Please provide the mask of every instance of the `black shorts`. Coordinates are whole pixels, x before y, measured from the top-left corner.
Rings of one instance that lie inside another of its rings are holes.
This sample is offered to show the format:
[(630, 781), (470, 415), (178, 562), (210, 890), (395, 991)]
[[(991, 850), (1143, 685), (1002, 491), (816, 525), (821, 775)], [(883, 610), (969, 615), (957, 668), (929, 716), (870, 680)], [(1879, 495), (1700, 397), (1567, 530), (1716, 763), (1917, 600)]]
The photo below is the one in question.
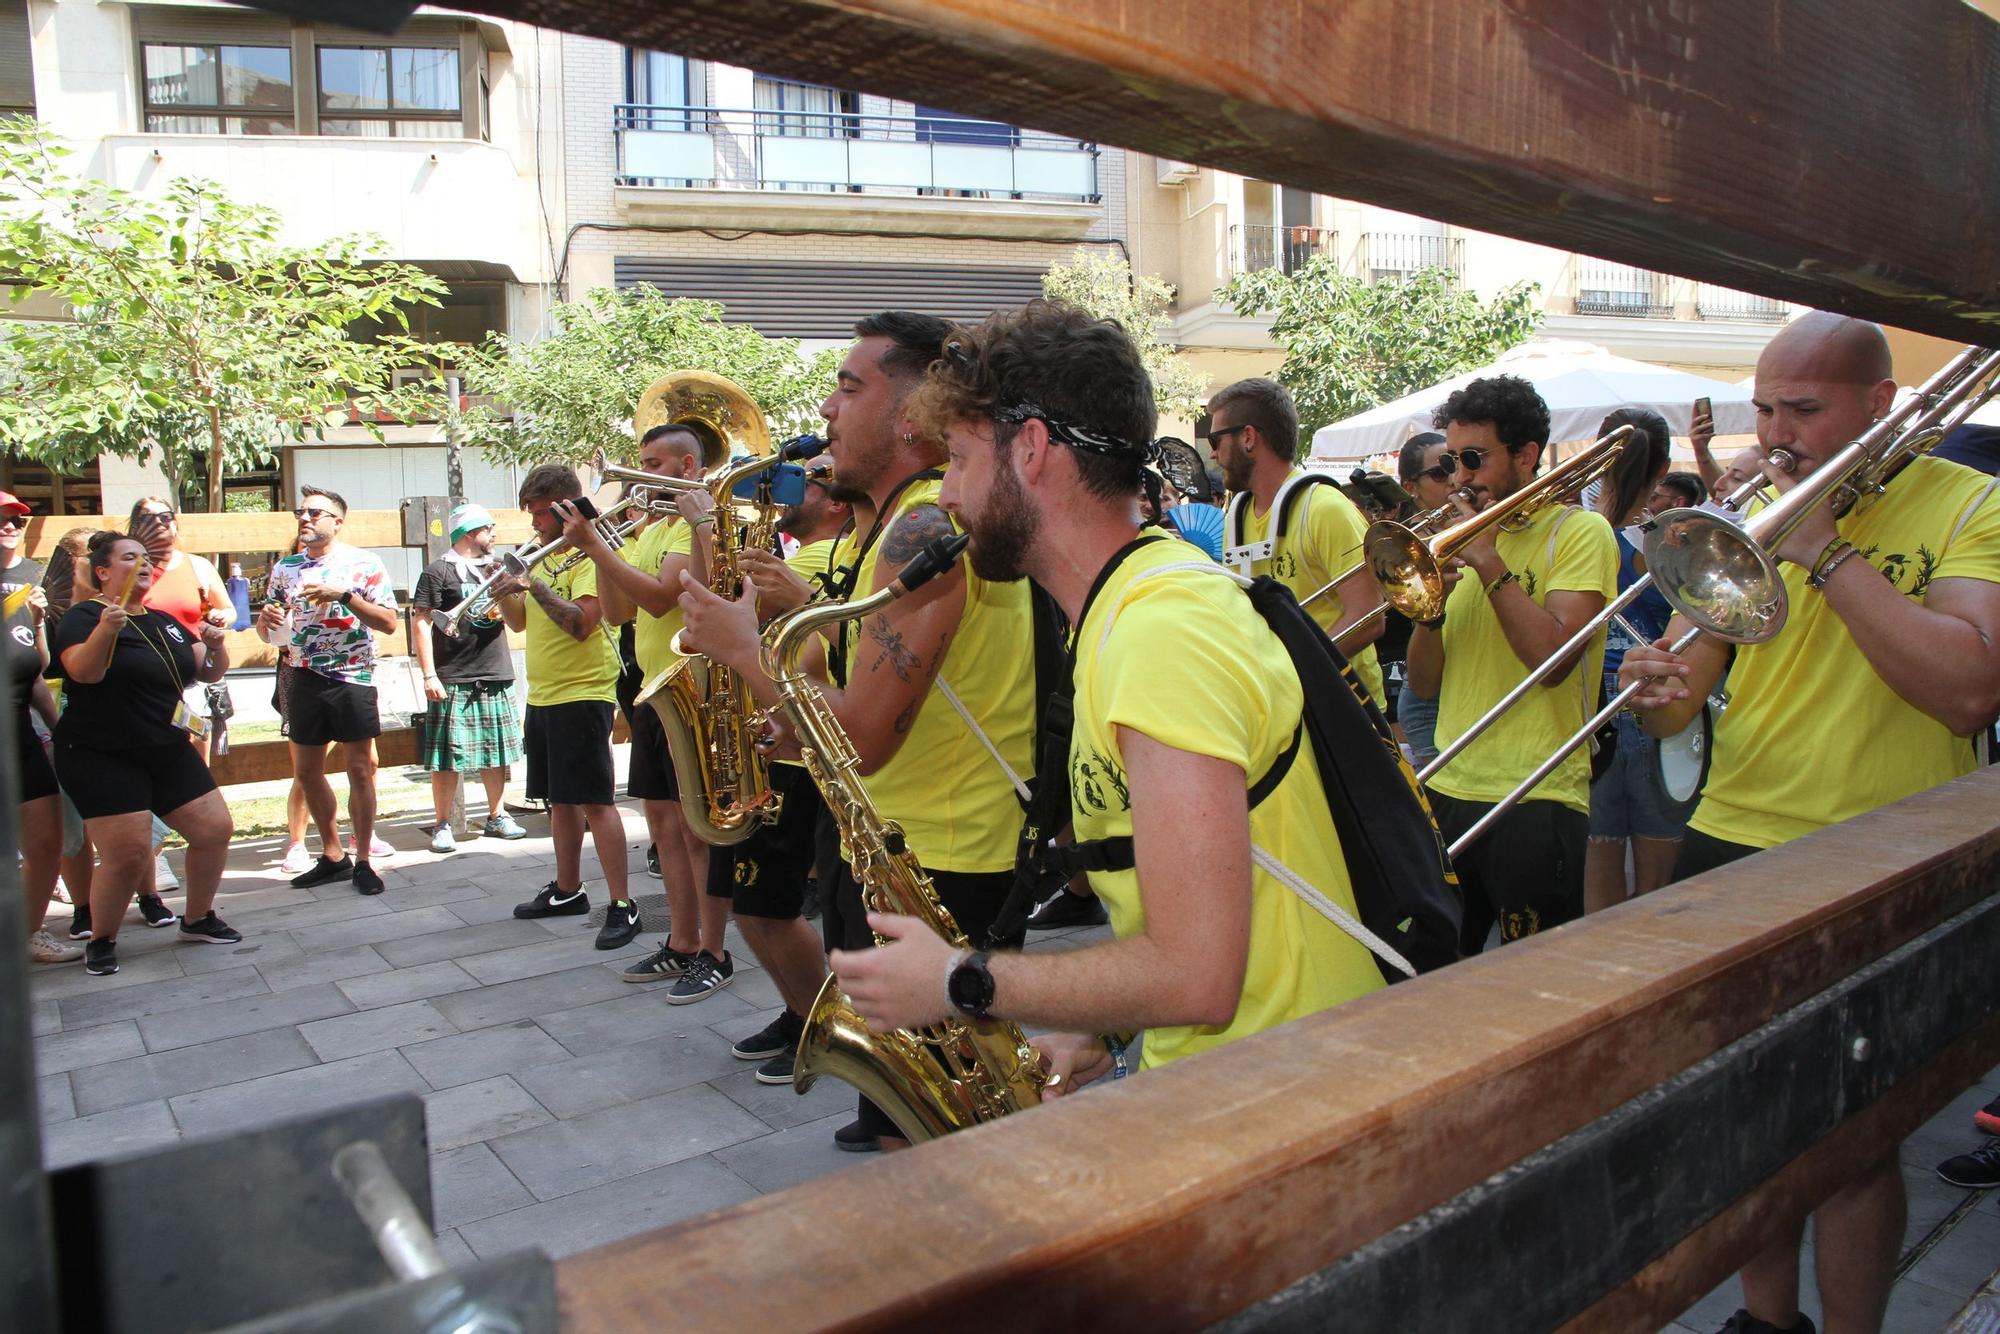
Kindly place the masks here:
[(798, 765), (780, 764), (770, 767), (772, 788), (783, 797), (778, 822), (761, 826), (739, 845), (710, 849), (707, 895), (732, 900), (735, 915), (784, 920), (802, 917), (804, 884), (815, 863), (815, 834), (823, 801), (808, 773)]
[[(1588, 832), (1588, 816), (1554, 800), (1532, 800), (1519, 803), (1476, 840), (1454, 864), (1465, 900), (1461, 944), (1467, 956), (1481, 952), (1490, 929), (1498, 922), (1502, 943), (1550, 929), (1582, 916), (1584, 858)], [(1431, 790), (1427, 793), (1440, 830), (1447, 843), (1461, 836), (1495, 804), (1459, 800)]]
[(17, 711), (15, 725), (19, 764), (20, 800), (23, 804), (58, 794), (58, 786), (56, 776), (33, 726), (29, 712), (25, 706)]
[(1755, 854), (1761, 849), (1716, 838), (1689, 827), (1685, 832), (1674, 869), (1672, 882), (1678, 882), (1734, 862)]
[(84, 820), (149, 810), (161, 817), (218, 788), (208, 768), (187, 740), (110, 751), (69, 743), (58, 737), (55, 746), (55, 769), (63, 790)]
[(609, 701), (588, 700), (551, 705), (528, 705), (525, 710), (524, 746), (527, 769), (525, 796), (558, 804), (586, 806), (612, 804), (615, 784), (610, 738), (614, 705)]
[(289, 741), (306, 746), (322, 746), (334, 742), (352, 742), (377, 738), (381, 731), (375, 686), (336, 681), (310, 670), (294, 669), (290, 675), (288, 732)]
[(663, 725), (658, 714), (650, 704), (628, 704), (624, 707), (631, 736), (626, 796), (639, 800), (679, 801), (679, 791)]

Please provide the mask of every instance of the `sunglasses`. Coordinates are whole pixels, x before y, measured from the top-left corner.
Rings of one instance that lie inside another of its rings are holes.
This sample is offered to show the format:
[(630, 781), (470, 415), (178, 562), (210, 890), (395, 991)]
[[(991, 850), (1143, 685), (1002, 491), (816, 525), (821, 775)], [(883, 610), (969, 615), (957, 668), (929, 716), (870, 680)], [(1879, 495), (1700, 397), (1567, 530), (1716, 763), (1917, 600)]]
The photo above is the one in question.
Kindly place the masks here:
[(330, 509), (307, 507), (301, 507), (293, 511), (294, 517), (301, 520), (317, 521), (322, 518), (331, 517), (337, 517), (337, 512)]
[(1226, 427), (1211, 427), (1207, 438), (1211, 448), (1231, 435), (1246, 429), (1248, 424)]
[(25, 528), (26, 517), (10, 513), (0, 514), (0, 528)]
[[(1456, 451), (1448, 451), (1442, 454), (1436, 467), (1424, 470), (1424, 474), (1440, 481), (1445, 480), (1461, 465), (1467, 472), (1476, 472), (1481, 468), (1488, 457), (1498, 452), (1490, 448), (1472, 447)], [(1507, 452), (1511, 453), (1518, 447), (1506, 446)]]

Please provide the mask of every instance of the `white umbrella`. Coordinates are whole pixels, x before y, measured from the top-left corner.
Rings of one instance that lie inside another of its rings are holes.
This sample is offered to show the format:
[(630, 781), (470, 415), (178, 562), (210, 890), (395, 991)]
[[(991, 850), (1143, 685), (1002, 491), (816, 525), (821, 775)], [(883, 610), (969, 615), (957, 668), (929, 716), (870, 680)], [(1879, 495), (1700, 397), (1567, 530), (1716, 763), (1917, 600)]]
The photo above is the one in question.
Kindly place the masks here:
[(1551, 409), (1551, 443), (1595, 438), (1603, 417), (1615, 408), (1638, 405), (1660, 413), (1677, 436), (1688, 433), (1694, 399), (1710, 398), (1719, 436), (1754, 433), (1755, 417), (1748, 387), (1617, 356), (1593, 345), (1563, 340), (1543, 340), (1524, 344), (1501, 355), (1493, 365), (1460, 375), (1314, 432), (1311, 459), (1327, 463), (1396, 452), (1411, 433), (1431, 430), (1432, 412), (1454, 391), (1479, 378), (1502, 374), (1516, 375), (1532, 383)]

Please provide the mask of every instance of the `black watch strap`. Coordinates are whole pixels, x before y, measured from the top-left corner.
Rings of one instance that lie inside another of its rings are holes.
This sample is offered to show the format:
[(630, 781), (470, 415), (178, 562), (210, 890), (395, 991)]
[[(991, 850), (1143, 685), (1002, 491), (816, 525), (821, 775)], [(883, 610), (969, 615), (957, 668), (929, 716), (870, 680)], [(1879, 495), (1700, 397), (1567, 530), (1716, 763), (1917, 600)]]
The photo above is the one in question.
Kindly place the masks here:
[(951, 1002), (960, 1013), (979, 1020), (988, 1020), (995, 997), (995, 985), (988, 964), (990, 954), (986, 951), (974, 951), (962, 959), (952, 971), (949, 989)]

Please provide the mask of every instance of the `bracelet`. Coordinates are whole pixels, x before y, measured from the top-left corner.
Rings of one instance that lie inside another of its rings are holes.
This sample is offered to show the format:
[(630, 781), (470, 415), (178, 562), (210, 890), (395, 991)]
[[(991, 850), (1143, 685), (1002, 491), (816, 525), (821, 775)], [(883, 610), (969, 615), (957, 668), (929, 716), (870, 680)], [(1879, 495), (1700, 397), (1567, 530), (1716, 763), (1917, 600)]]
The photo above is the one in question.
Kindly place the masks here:
[(1830, 560), (1823, 568), (1808, 576), (1807, 582), (1811, 587), (1822, 590), (1835, 571), (1850, 558), (1859, 554), (1859, 550), (1850, 543)]
[(1103, 1034), (1102, 1039), (1113, 1061), (1113, 1071), (1110, 1077), (1114, 1080), (1123, 1079), (1131, 1072), (1127, 1058), (1127, 1042), (1115, 1034)]
[(691, 527), (700, 527), (706, 525), (712, 525), (715, 521), (712, 515), (704, 515), (689, 521)]
[(1510, 569), (1505, 572), (1486, 585), (1485, 591), (1489, 599), (1502, 587), (1508, 583), (1517, 582), (1517, 575)]
[(1436, 618), (1429, 620), (1415, 621), (1415, 625), (1435, 632), (1441, 630), (1446, 620), (1446, 614), (1440, 613)]
[(1809, 582), (1823, 578), (1825, 573), (1830, 570), (1832, 561), (1837, 557), (1843, 548), (1852, 549), (1852, 544), (1845, 538), (1837, 534), (1829, 540), (1810, 564), (1808, 576)]

